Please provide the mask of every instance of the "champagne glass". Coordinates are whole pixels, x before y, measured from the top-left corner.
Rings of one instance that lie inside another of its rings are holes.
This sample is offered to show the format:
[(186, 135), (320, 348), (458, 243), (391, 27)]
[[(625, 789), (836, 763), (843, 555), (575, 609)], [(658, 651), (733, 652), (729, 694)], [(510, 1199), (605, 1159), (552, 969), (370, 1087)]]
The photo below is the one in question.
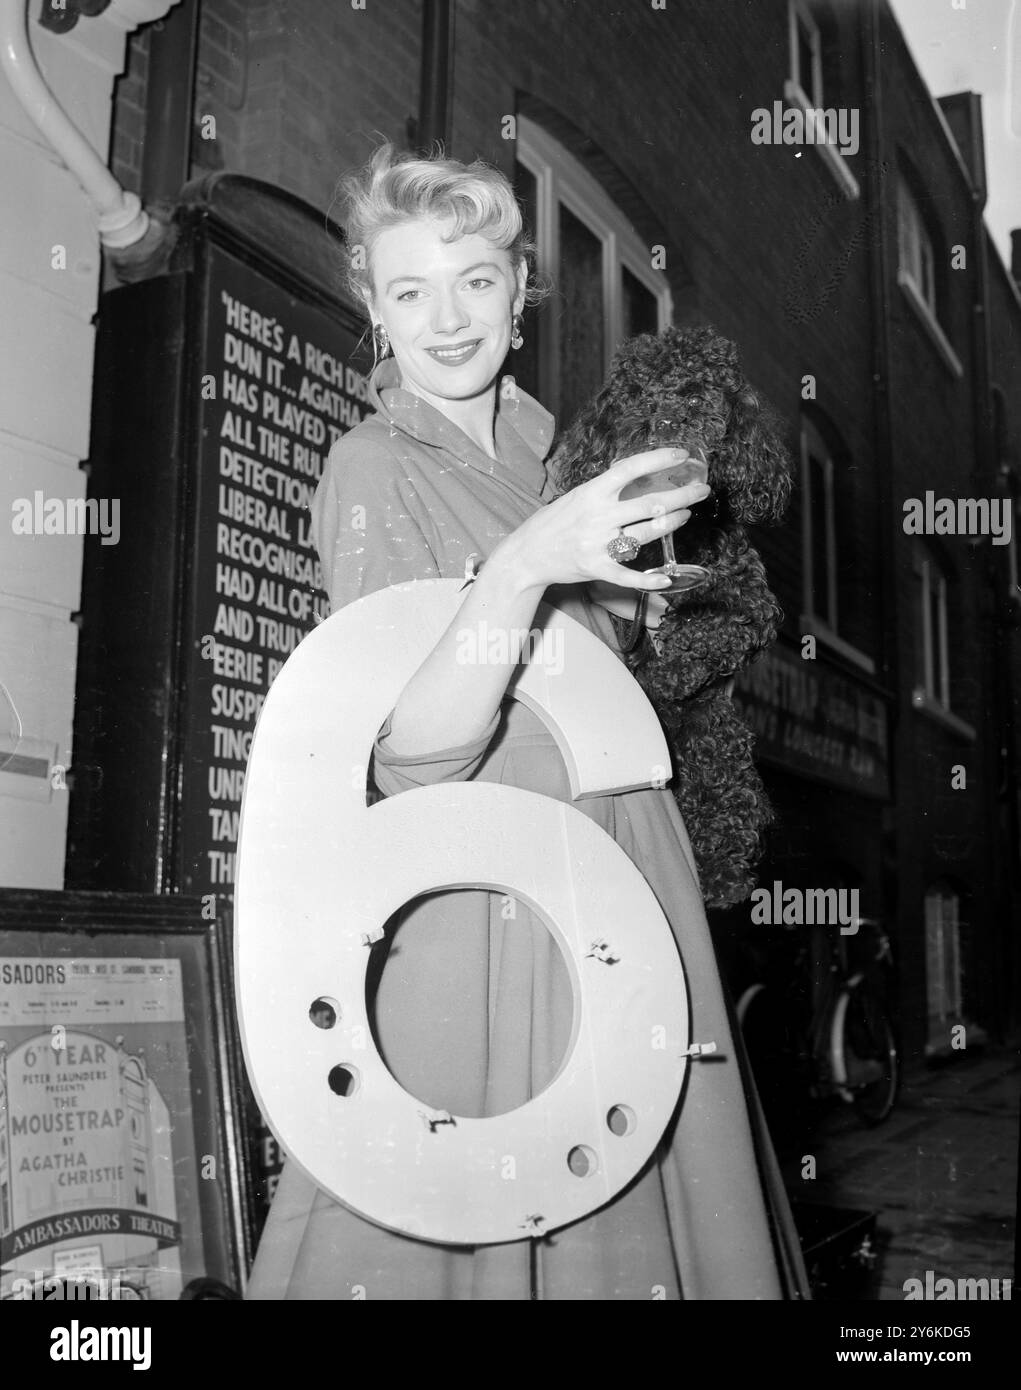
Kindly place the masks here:
[[(675, 440), (670, 442), (676, 447), (689, 448), (690, 457), (668, 470), (644, 475), (626, 485), (619, 493), (620, 500), (629, 500), (670, 487), (681, 487), (693, 482), (707, 482), (708, 464), (700, 448)], [(642, 571), (647, 574), (656, 573), (667, 575), (672, 581), (670, 587), (656, 591), (668, 596), (703, 586), (710, 578), (710, 572), (702, 566), (678, 562), (675, 552), (673, 532), (666, 532), (661, 539), (662, 562)], [(640, 561), (637, 556), (631, 566), (635, 568)]]

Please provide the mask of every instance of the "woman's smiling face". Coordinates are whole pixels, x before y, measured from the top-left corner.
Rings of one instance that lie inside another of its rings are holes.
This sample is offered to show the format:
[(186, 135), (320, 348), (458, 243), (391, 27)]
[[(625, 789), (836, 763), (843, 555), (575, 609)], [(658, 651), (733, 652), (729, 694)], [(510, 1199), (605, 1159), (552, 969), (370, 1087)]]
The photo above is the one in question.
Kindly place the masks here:
[(447, 242), (442, 238), (452, 224), (431, 217), (392, 226), (378, 236), (372, 250), (373, 297), (370, 306), (374, 320), (386, 328), (405, 387), (427, 397), (462, 401), (483, 393), (494, 381), (508, 352), (512, 315), (521, 309), (527, 270), (523, 264), (516, 273), (509, 252), (496, 247), (481, 234), (472, 233)]

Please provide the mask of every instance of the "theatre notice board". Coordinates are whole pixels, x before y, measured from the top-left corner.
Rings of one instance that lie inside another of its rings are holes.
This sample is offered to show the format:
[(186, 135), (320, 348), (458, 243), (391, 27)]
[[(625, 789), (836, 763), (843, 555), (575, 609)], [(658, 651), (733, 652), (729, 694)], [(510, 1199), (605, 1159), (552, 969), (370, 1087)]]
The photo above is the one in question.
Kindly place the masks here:
[(308, 511), (333, 441), (364, 418), (370, 354), (362, 346), (364, 317), (342, 293), (336, 226), (285, 191), (239, 175), (214, 173), (186, 188), (175, 218), (173, 246), (159, 273), (103, 294), (98, 321), (89, 494), (118, 501), (122, 534), (116, 547), (86, 537), (69, 818), (67, 886), (74, 889), (231, 896), (244, 771), (255, 721), (270, 683), (294, 647), (329, 610)]
[(205, 335), (195, 373), (200, 385), (197, 504), (192, 567), (193, 608), (186, 688), (187, 707), (180, 817), (183, 889), (191, 893), (231, 893), (234, 880), (235, 851), (244, 773), (255, 723), (271, 681), (297, 643), (329, 610), (311, 533), (309, 508), (331, 444), (365, 415), (366, 379), (348, 360), (355, 341), (338, 335), (337, 323), (215, 244), (210, 250), (206, 280)]

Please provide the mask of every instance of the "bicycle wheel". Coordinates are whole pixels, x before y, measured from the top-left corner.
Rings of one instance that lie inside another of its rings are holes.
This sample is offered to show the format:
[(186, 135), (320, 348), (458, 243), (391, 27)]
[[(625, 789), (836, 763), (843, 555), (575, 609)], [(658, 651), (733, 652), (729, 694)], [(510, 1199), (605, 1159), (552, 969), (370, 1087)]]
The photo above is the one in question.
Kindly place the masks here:
[(857, 1112), (866, 1125), (877, 1125), (888, 1117), (894, 1107), (899, 1081), (899, 1060), (892, 1026), (880, 1003), (863, 990), (852, 987), (843, 997), (839, 1033), (841, 1058), (840, 1079), (850, 1092)]

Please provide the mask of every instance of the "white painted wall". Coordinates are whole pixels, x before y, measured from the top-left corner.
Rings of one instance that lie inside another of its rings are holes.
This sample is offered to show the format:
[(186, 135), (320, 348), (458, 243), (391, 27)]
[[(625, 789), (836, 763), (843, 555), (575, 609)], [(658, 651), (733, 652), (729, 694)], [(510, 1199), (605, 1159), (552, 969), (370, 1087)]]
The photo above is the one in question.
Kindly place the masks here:
[[(12, 530), (16, 499), (71, 499), (85, 496), (86, 480), (78, 465), (88, 454), (96, 306), (102, 264), (96, 218), (87, 198), (20, 106), (4, 75), (0, 70), (0, 684), (0, 886), (62, 888), (68, 794), (60, 770), (70, 765), (77, 629), (69, 617), (79, 606), (83, 540), (79, 535), (18, 535)], [(114, 78), (123, 70), (127, 33), (143, 20), (160, 18), (176, 0), (116, 0), (102, 16), (82, 19), (70, 33), (56, 37), (36, 23), (43, 0), (30, 0), (29, 36), (40, 69), (58, 101), (102, 159), (108, 156)], [(58, 268), (58, 247), (65, 248), (66, 268)]]

